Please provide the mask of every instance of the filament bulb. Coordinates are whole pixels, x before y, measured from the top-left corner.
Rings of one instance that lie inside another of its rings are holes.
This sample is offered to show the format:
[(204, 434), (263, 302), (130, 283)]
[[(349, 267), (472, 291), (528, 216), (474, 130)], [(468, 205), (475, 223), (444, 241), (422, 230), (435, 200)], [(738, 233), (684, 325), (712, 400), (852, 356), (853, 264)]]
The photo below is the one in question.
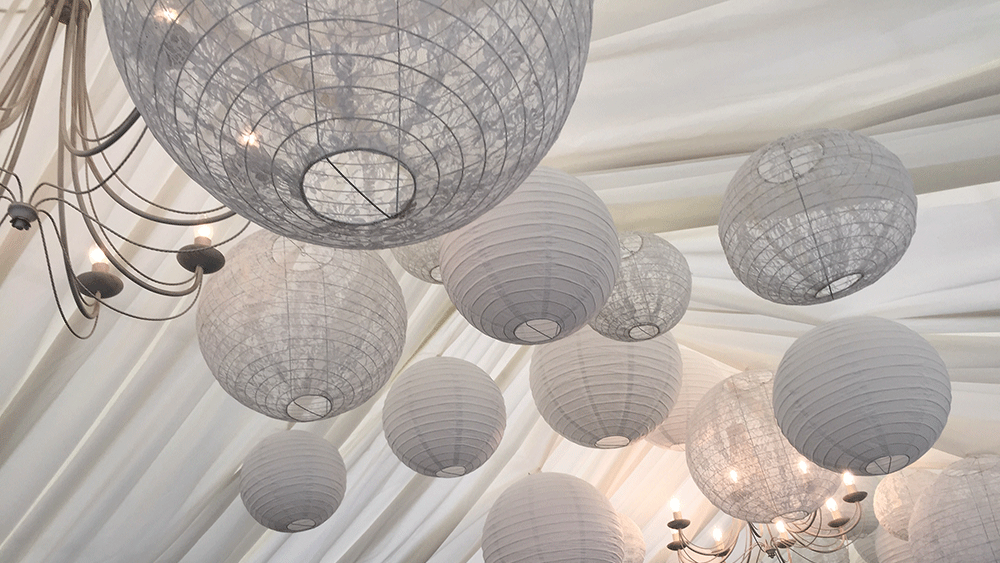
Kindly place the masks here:
[(89, 258), (92, 265), (94, 264), (103, 263), (107, 264), (108, 260), (104, 253), (98, 246), (95, 245), (91, 247), (89, 253)]
[(676, 498), (672, 498), (669, 504), (672, 512), (679, 512), (680, 510), (680, 503), (678, 499)]
[(850, 486), (855, 484), (855, 478), (851, 472), (845, 470), (843, 477), (843, 481), (845, 485)]
[(828, 498), (825, 504), (828, 509), (832, 512), (833, 512), (837, 511), (838, 507), (836, 501), (832, 498)]
[(730, 470), (729, 475), (730, 479), (735, 483), (738, 482), (738, 474), (735, 469), (731, 469), (733, 470)]
[(805, 459), (801, 459), (798, 463), (798, 467), (801, 473), (803, 474), (807, 474), (808, 472), (808, 465), (806, 460)]
[(720, 528), (716, 527), (713, 530), (712, 535), (713, 539), (717, 542), (721, 542), (722, 538), (722, 531)]

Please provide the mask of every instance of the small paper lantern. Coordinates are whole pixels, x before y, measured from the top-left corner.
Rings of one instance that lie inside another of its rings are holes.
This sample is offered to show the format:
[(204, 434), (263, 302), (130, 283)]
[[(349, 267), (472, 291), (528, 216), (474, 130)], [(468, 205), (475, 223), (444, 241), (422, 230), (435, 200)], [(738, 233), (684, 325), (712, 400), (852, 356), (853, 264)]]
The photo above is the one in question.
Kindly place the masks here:
[(631, 518), (619, 512), (618, 517), (623, 530), (624, 548), (625, 553), (623, 563), (643, 563), (645, 559), (646, 549), (646, 545), (642, 531)]
[(867, 563), (880, 563), (877, 553), (876, 538), (878, 531), (882, 528), (876, 528), (876, 531), (866, 536), (855, 539), (852, 543), (854, 548), (863, 560)]
[(552, 563), (556, 561), (572, 561), (576, 563), (623, 563), (625, 554), (623, 532), (616, 512), (607, 499), (589, 483), (569, 475), (554, 473), (538, 473), (521, 479), (501, 493), (488, 513), (483, 531), (482, 548), (485, 563)]
[(787, 558), (788, 563), (849, 563), (850, 559), (849, 551), (847, 547), (842, 548), (827, 552), (814, 551), (807, 549), (790, 549), (793, 555)]
[(441, 241), (439, 237), (411, 245), (397, 247), (390, 249), (393, 256), (406, 272), (427, 283), (438, 284), (442, 283), (440, 264), (440, 251)]
[(928, 470), (907, 468), (887, 476), (877, 486), (874, 497), (874, 511), (881, 526), (889, 533), (901, 540), (908, 541), (909, 537), (908, 528), (914, 505), (918, 498), (931, 487), (936, 476)]
[(899, 159), (876, 141), (849, 131), (824, 129), (792, 134), (759, 149), (740, 167), (723, 196), (718, 232), (728, 261), (737, 278), (754, 293), (777, 304), (804, 305), (824, 302), (846, 296), (874, 283), (900, 260), (914, 232), (917, 202), (911, 178)]
[(253, 518), (266, 527), (281, 532), (297, 532), (311, 529), (323, 523), (337, 510), (345, 494), (347, 477), (344, 461), (335, 447), (324, 439), (304, 431), (290, 430), (268, 436), (252, 449), (243, 463), (240, 479), (240, 492), (243, 503)]
[(875, 545), (879, 563), (913, 563), (913, 553), (909, 542), (900, 539), (891, 534), (884, 528), (880, 528), (876, 531), (875, 538)]
[(839, 472), (848, 470), (857, 475), (878, 475), (896, 471), (915, 461), (931, 448), (943, 430), (950, 412), (951, 394), (950, 380), (944, 362), (931, 345), (917, 333), (898, 323), (874, 317), (856, 317), (829, 322), (812, 329), (795, 341), (785, 354), (776, 372), (774, 387), (774, 412), (783, 433), (800, 453), (822, 467)]
[(664, 422), (646, 436), (646, 440), (658, 446), (684, 452), (687, 433), (688, 421), (701, 399), (708, 390), (737, 371), (712, 360), (704, 355), (687, 348), (680, 348), (683, 370), (681, 387), (677, 399)]
[(717, 507), (734, 518), (757, 523), (769, 523), (780, 517), (788, 521), (801, 520), (820, 507), (837, 490), (842, 476), (823, 469), (809, 462), (794, 450), (781, 433), (771, 409), (772, 372), (755, 370), (733, 375), (709, 390), (699, 403), (689, 422), (686, 449), (687, 465), (693, 479), (704, 495)]
[(506, 425), (506, 412), (502, 393), (490, 376), (476, 365), (458, 358), (436, 357), (418, 362), (406, 369), (395, 381), (387, 394), (383, 411), (383, 427), (386, 438), (394, 454), (405, 464), (418, 473), (436, 477), (458, 477), (477, 469), (494, 453), (500, 442)]
[(476, 328), (492, 338), (514, 344), (538, 344), (566, 337), (585, 325), (605, 303), (612, 292), (620, 262), (617, 234), (609, 210), (593, 191), (577, 179), (556, 170), (538, 168), (514, 193), (495, 208), (467, 226), (443, 236), (441, 255), (443, 279), (448, 294), (460, 313)]
[(622, 259), (619, 275), (610, 298), (590, 324), (593, 329), (606, 337), (622, 341), (639, 341), (653, 338), (668, 331), (678, 323), (686, 311), (690, 300), (692, 279), (690, 270), (684, 257), (673, 245), (654, 234), (625, 232), (618, 235)]
[(910, 541), (916, 563), (963, 563), (1000, 560), (1000, 456), (986, 455), (959, 460), (945, 468), (928, 489), (916, 501), (909, 525)]
[(270, 417), (291, 421), (311, 421), (339, 415), (367, 401), (386, 383), (402, 353), (405, 336), (407, 313), (400, 286), (380, 257), (373, 252), (341, 250), (300, 243), (260, 230), (239, 243), (228, 258), (227, 267), (205, 281), (196, 320), (200, 348), (208, 366), (225, 391), (243, 404)]
[(568, 338), (535, 348), (532, 355), (530, 370), (530, 383), (532, 396), (539, 411), (552, 429), (575, 443), (588, 447), (603, 448), (623, 447), (649, 433), (666, 418), (681, 388), (681, 357), (673, 337), (668, 334), (656, 339), (637, 342), (620, 342), (607, 339), (587, 327)]

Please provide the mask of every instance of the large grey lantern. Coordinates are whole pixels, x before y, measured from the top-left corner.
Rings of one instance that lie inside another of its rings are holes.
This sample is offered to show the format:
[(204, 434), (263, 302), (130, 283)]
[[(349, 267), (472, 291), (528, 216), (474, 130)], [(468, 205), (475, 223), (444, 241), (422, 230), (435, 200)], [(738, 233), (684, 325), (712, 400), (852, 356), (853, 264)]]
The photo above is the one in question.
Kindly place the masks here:
[(543, 343), (566, 337), (582, 327), (598, 312), (611, 294), (620, 265), (618, 238), (609, 210), (593, 191), (578, 179), (553, 169), (539, 168), (514, 193), (495, 208), (464, 228), (447, 234), (442, 238), (441, 259), (444, 284), (449, 296), (461, 314), (476, 328), (490, 337), (509, 343), (526, 345)]
[(533, 351), (530, 368), (530, 387), (535, 404), (545, 420), (555, 431), (577, 444), (598, 448), (616, 448), (625, 446), (651, 432), (665, 419), (674, 403), (681, 387), (681, 357), (673, 336), (666, 334), (656, 339), (631, 343), (607, 339), (589, 328), (585, 328), (558, 342), (538, 346)]
[(625, 554), (623, 533), (617, 513), (606, 498), (590, 484), (573, 476), (556, 473), (538, 473), (523, 478), (502, 492), (489, 511), (483, 529), (482, 550), (485, 563), (552, 563), (564, 561), (578, 563), (623, 563)]
[(324, 439), (304, 431), (293, 430), (275, 433), (261, 441), (247, 456), (242, 467), (240, 479), (240, 494), (244, 504), (253, 518), (266, 527), (281, 532), (297, 532), (312, 529), (327, 520), (338, 508), (345, 494), (347, 477), (344, 461), (335, 447)]
[(935, 475), (928, 470), (912, 468), (906, 468), (887, 476), (879, 483), (875, 491), (873, 504), (875, 514), (882, 528), (892, 535), (901, 540), (908, 541), (910, 536), (908, 529), (914, 506), (920, 496), (930, 489), (935, 479)]
[(346, 412), (368, 400), (386, 383), (402, 353), (406, 328), (406, 310), (400, 286), (380, 257), (372, 251), (342, 250), (298, 242), (261, 230), (240, 242), (229, 255), (227, 267), (206, 281), (197, 312), (197, 328), (200, 347), (209, 368), (224, 389), (244, 405), (274, 418), (303, 422), (327, 418)]
[(707, 356), (686, 348), (681, 348), (680, 353), (683, 367), (680, 392), (666, 419), (655, 429), (646, 436), (646, 440), (658, 446), (684, 452), (689, 420), (703, 396), (714, 386), (737, 371), (715, 362)]
[(923, 337), (899, 323), (874, 317), (856, 317), (829, 322), (812, 329), (796, 340), (785, 354), (776, 372), (774, 383), (774, 412), (783, 433), (799, 452), (822, 467), (839, 472), (848, 470), (857, 475), (879, 475), (896, 471), (915, 461), (930, 449), (943, 431), (950, 411), (951, 389), (947, 368), (938, 353)]
[(759, 149), (740, 167), (724, 194), (719, 221), (719, 235), (728, 261), (737, 278), (754, 293), (778, 304), (804, 305), (824, 302), (846, 296), (874, 283), (900, 260), (914, 232), (917, 202), (911, 178), (899, 159), (882, 145), (864, 136), (849, 131), (820, 129), (790, 135)]
[(506, 197), (522, 182), (554, 143), (575, 99), (589, 47), (592, 0), (206, 0), (112, 0), (102, 4), (109, 43), (126, 88), (156, 139), (190, 177), (236, 212), (273, 232), (308, 242), (350, 248), (384, 248), (426, 240), (468, 223)]
[(506, 425), (506, 413), (502, 393), (491, 377), (476, 365), (458, 358), (434, 357), (417, 362), (408, 368), (395, 380), (386, 397), (383, 412), (383, 430), (392, 451), (404, 464), (421, 474), (437, 477), (458, 477), (477, 469), (494, 453), (500, 442)]
[(636, 232), (624, 232), (619, 235), (622, 259), (619, 275), (610, 298), (597, 315), (589, 322), (592, 328), (606, 337), (623, 341), (639, 341), (653, 338), (670, 330), (679, 322), (687, 309), (691, 294), (691, 273), (685, 258), (673, 245), (656, 235)]
[(974, 561), (1000, 561), (1000, 455), (983, 455), (960, 460), (946, 467), (915, 504), (909, 526), (914, 560), (918, 563), (966, 563)]

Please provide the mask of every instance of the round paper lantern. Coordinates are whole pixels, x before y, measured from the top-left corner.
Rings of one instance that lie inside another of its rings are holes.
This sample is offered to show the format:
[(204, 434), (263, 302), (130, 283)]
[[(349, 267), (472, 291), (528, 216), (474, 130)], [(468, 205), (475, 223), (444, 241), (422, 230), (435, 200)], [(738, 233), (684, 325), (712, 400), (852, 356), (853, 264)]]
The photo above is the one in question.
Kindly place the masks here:
[(933, 446), (947, 422), (951, 400), (950, 381), (945, 363), (931, 345), (917, 333), (893, 321), (871, 317), (856, 317), (829, 322), (812, 329), (795, 341), (785, 354), (776, 372), (774, 387), (774, 412), (782, 431), (796, 449), (812, 461), (825, 468), (840, 472), (848, 470), (857, 475), (878, 475), (896, 471), (917, 460)]
[(915, 503), (909, 526), (910, 543), (913, 549), (914, 560), (918, 563), (966, 563), (974, 561), (1000, 561), (1000, 456), (985, 455), (960, 460), (948, 466), (935, 480), (932, 486), (923, 493)]
[(779, 304), (804, 305), (824, 302), (846, 296), (874, 283), (897, 263), (905, 251), (914, 232), (917, 202), (910, 176), (898, 158), (874, 140), (849, 131), (822, 129), (786, 136), (756, 151), (739, 169), (724, 194), (719, 222), (719, 235), (730, 266), (738, 279), (757, 295)]
[(610, 340), (586, 328), (567, 338), (535, 348), (532, 355), (530, 370), (530, 387), (535, 404), (545, 420), (555, 431), (573, 442), (587, 447), (604, 448), (623, 447), (647, 434), (663, 422), (672, 407), (681, 387), (681, 357), (674, 339), (668, 334), (656, 339), (631, 343)]
[(620, 264), (618, 241), (610, 212), (593, 191), (577, 179), (556, 170), (538, 168), (514, 194), (472, 224), (443, 236), (441, 262), (445, 288), (460, 313), (476, 328), (492, 338), (514, 344), (538, 344), (565, 337), (582, 327), (596, 314), (611, 294)]
[(485, 563), (553, 563), (557, 561), (572, 561), (576, 563), (623, 563), (625, 554), (623, 532), (616, 512), (607, 499), (589, 483), (569, 475), (554, 473), (538, 473), (524, 478), (513, 484), (498, 497), (487, 516), (483, 531), (482, 548)]
[(176, 0), (168, 5), (155, 0), (113, 0), (103, 5), (109, 44), (125, 85), (153, 135), (190, 177), (237, 213), (274, 232), (311, 243), (351, 248), (384, 248), (426, 240), (468, 223), (510, 194), (542, 159), (557, 137), (576, 96), (589, 46), (592, 0), (258, 0)]
[(867, 563), (880, 563), (877, 553), (876, 542), (876, 537), (880, 528), (877, 528), (875, 532), (866, 536), (855, 539), (852, 544), (855, 549), (861, 557)]
[(606, 337), (623, 341), (638, 341), (653, 338), (668, 331), (678, 323), (686, 311), (690, 300), (692, 280), (690, 270), (684, 256), (668, 242), (655, 235), (635, 232), (626, 232), (619, 235), (619, 241), (622, 258), (619, 275), (610, 298), (590, 324), (593, 329)]
[(935, 475), (928, 470), (907, 468), (887, 476), (877, 486), (874, 497), (874, 511), (881, 526), (889, 533), (903, 541), (908, 541), (909, 537), (908, 528), (914, 505), (918, 498), (934, 484)]
[(890, 534), (885, 528), (880, 528), (876, 531), (875, 538), (875, 545), (879, 563), (913, 563), (913, 555), (910, 543), (900, 539)]
[(646, 549), (646, 545), (642, 531), (631, 518), (619, 512), (618, 515), (623, 532), (624, 546), (624, 556), (623, 563), (643, 563), (645, 559)]
[(207, 280), (199, 302), (197, 328), (200, 347), (209, 368), (224, 389), (243, 404), (270, 417), (292, 421), (310, 421), (339, 415), (367, 401), (386, 383), (402, 353), (406, 328), (406, 310), (400, 286), (380, 257), (373, 252), (342, 250), (300, 243), (260, 230), (237, 244), (227, 261), (227, 267)]
[(646, 436), (645, 439), (658, 446), (684, 452), (687, 433), (688, 421), (701, 399), (708, 390), (736, 371), (722, 365), (699, 353), (687, 348), (680, 348), (683, 369), (682, 384), (677, 399), (664, 422)]
[(827, 552), (820, 552), (807, 549), (791, 549), (792, 554), (791, 558), (786, 556), (788, 563), (850, 563), (850, 554), (846, 546), (842, 548)]
[(799, 455), (781, 434), (771, 409), (772, 373), (761, 369), (736, 374), (719, 383), (705, 394), (689, 420), (686, 453), (687, 464), (693, 480), (705, 496), (717, 507), (734, 518), (757, 523), (769, 523), (780, 517), (788, 521), (800, 520), (820, 507), (837, 489), (841, 481), (841, 476), (818, 467)]
[(344, 461), (335, 447), (324, 439), (304, 431), (292, 430), (271, 435), (260, 442), (246, 457), (241, 470), (240, 491), (242, 501), (253, 518), (266, 527), (281, 532), (297, 532), (312, 529), (327, 520), (338, 508), (345, 494), (347, 477)]
[(434, 357), (413, 364), (398, 377), (388, 392), (383, 409), (383, 427), (386, 438), (394, 454), (405, 464), (418, 473), (438, 477), (457, 477), (477, 469), (494, 453), (500, 442), (506, 425), (506, 412), (502, 393), (490, 376), (476, 365), (458, 358)]
[(391, 252), (393, 256), (406, 272), (427, 283), (438, 284), (442, 283), (440, 263), (440, 248), (441, 242), (438, 237), (430, 240), (410, 245), (392, 248)]

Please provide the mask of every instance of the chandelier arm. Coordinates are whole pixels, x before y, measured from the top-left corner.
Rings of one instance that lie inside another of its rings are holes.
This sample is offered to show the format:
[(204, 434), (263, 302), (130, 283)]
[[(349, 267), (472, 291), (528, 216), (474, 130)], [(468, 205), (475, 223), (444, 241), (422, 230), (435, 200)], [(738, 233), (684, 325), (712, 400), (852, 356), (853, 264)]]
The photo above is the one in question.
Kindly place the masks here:
[[(39, 10), (24, 34), (19, 38), (0, 65), (0, 70), (7, 66), (17, 51), (21, 43), (30, 37), (29, 43), (21, 53), (15, 64), (7, 81), (0, 90), (0, 113), (18, 115), (29, 100), (29, 96), (21, 96), (22, 88), (27, 85), (26, 78), (30, 76), (31, 62), (39, 55), (43, 53), (39, 44), (44, 40), (47, 21), (40, 21), (44, 11)], [(0, 122), (0, 130), (4, 129), (14, 122), (14, 117), (4, 117)], [(13, 101), (6, 105), (11, 97)]]
[[(50, 283), (57, 309), (64, 324), (73, 336), (81, 340), (85, 340), (92, 336), (96, 328), (99, 315), (99, 306), (95, 303), (92, 315), (78, 306), (78, 310), (88, 319), (93, 321), (90, 326), (90, 330), (85, 334), (78, 333), (71, 325), (67, 318), (58, 295), (58, 291), (56, 287), (54, 275), (48, 253), (48, 248), (44, 234), (44, 230), (40, 225), (39, 229), (43, 246), (43, 253), (45, 257), (47, 270)], [(74, 287), (70, 289), (75, 295), (79, 290)], [(50, 216), (50, 220), (54, 219)]]
[(194, 295), (182, 311), (172, 315), (161, 317), (147, 317), (130, 313), (120, 308), (115, 307), (102, 299), (98, 297), (96, 300), (113, 311), (122, 315), (133, 319), (154, 322), (159, 322), (172, 320), (180, 317), (190, 311), (197, 302), (203, 285), (203, 273), (199, 265), (194, 276), (195, 282), (192, 287), (194, 288)]
[[(77, 309), (85, 318), (96, 321), (99, 312), (95, 306), (87, 304), (82, 295), (77, 284), (76, 277), (65, 241), (65, 228), (60, 229), (60, 221), (45, 209), (39, 209), (38, 213), (48, 218), (56, 235), (56, 239), (59, 244), (68, 281)], [(47, 243), (45, 237), (45, 232), (41, 221), (39, 221), (39, 230), (43, 244), (43, 248), (51, 284), (56, 302), (65, 324), (79, 339), (85, 339), (90, 336), (79, 336), (70, 326), (61, 306), (55, 282)]]

